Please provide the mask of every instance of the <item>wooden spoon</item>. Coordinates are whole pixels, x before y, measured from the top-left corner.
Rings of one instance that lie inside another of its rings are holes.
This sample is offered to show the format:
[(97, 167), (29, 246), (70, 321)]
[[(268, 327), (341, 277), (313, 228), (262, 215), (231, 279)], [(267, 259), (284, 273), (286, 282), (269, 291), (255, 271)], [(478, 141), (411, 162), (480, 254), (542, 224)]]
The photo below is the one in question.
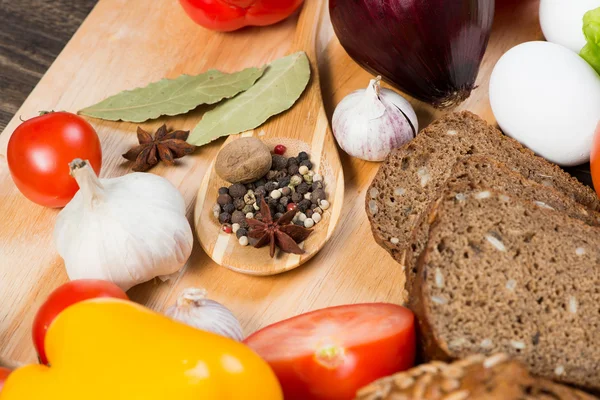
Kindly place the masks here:
[(316, 54), (316, 38), (320, 19), (327, 2), (318, 0), (307, 0), (304, 5), (298, 22), (296, 34), (289, 54), (299, 51), (305, 51), (310, 61), (311, 71), (311, 78), (304, 93), (291, 109), (280, 115), (272, 118), (259, 128), (229, 137), (224, 145), (241, 137), (255, 136), (262, 140), (273, 150), (275, 145), (282, 144), (288, 148), (286, 156), (296, 156), (301, 150), (309, 153), (314, 171), (322, 175), (328, 200), (332, 206), (323, 213), (323, 219), (313, 228), (314, 232), (301, 246), (306, 254), (300, 255), (283, 253), (278, 249), (274, 258), (270, 258), (268, 246), (257, 250), (250, 246), (240, 246), (235, 234), (224, 233), (212, 210), (216, 202), (218, 188), (230, 185), (218, 177), (215, 171), (213, 161), (202, 182), (197, 195), (194, 220), (198, 239), (206, 253), (218, 264), (238, 272), (254, 275), (272, 275), (296, 268), (314, 256), (325, 244), (332, 234), (338, 221), (343, 203), (344, 187), (343, 171), (334, 140), (324, 108), (321, 93)]

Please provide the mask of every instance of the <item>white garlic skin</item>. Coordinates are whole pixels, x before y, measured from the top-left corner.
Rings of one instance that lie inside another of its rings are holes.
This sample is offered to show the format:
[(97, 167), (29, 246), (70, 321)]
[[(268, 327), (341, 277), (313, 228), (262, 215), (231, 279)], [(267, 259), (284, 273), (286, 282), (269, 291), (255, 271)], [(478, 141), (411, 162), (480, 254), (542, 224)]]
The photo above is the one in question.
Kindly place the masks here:
[(418, 131), (418, 122), (416, 114), (408, 101), (394, 91), (380, 87), (380, 77), (371, 80), (367, 88), (355, 91), (346, 96), (337, 106), (334, 112), (332, 120), (332, 129), (338, 143), (343, 150), (350, 155), (368, 161), (383, 161), (392, 150), (401, 146), (412, 139)]
[(167, 179), (148, 173), (131, 173), (121, 177), (109, 179), (98, 179), (87, 164), (76, 177), (81, 188), (58, 216), (54, 232), (54, 239), (58, 252), (64, 260), (69, 279), (100, 279), (113, 282), (124, 290), (157, 277), (165, 277), (178, 271), (182, 268), (191, 254), (193, 243), (193, 234), (185, 213), (185, 202), (178, 190)]
[(230, 310), (218, 302), (206, 298), (206, 289), (188, 288), (183, 291), (179, 297), (175, 305), (169, 307), (165, 312), (166, 315), (173, 319), (200, 330), (211, 332), (241, 342), (244, 338), (243, 331), (239, 322)]

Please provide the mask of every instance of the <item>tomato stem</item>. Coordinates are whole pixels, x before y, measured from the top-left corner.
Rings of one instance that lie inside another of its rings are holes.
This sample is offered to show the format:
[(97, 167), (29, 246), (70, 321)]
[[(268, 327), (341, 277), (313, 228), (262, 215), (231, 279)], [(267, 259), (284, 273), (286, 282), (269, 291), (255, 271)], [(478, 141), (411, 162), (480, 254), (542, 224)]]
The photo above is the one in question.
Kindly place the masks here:
[(337, 367), (344, 362), (345, 358), (345, 350), (343, 347), (333, 344), (326, 344), (319, 348), (315, 353), (315, 359), (322, 365), (328, 368), (332, 369)]

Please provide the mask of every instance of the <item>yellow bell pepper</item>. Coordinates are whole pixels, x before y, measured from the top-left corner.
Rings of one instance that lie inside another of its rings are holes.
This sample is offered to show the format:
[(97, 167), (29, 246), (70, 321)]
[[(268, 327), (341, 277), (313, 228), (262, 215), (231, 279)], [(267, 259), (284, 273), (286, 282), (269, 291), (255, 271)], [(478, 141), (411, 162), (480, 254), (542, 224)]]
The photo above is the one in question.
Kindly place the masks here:
[(223, 337), (184, 325), (134, 303), (116, 299), (94, 299), (75, 304), (62, 312), (50, 326), (45, 341), (45, 348), (51, 366), (31, 365), (20, 368), (11, 374), (0, 394), (0, 400), (108, 400), (233, 400), (244, 399), (281, 400), (283, 396), (279, 383), (267, 363), (245, 345)]

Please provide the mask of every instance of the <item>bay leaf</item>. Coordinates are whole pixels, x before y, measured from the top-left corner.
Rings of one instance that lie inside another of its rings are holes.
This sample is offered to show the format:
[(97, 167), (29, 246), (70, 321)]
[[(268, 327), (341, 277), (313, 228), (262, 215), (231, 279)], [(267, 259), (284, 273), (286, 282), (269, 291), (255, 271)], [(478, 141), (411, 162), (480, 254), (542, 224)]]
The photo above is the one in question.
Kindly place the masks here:
[(310, 67), (308, 59), (304, 52), (298, 52), (276, 60), (268, 65), (262, 77), (248, 90), (206, 112), (201, 120), (188, 137), (188, 143), (200, 146), (210, 142), (220, 137), (238, 133), (253, 129), (263, 124), (267, 119), (288, 109), (295, 103), (307, 86), (310, 76)]
[(210, 70), (198, 75), (182, 75), (174, 79), (163, 79), (141, 88), (125, 91), (110, 97), (92, 106), (80, 110), (78, 114), (107, 120), (116, 121), (142, 122), (165, 115), (173, 116), (186, 113), (202, 104), (214, 104), (226, 98), (230, 98), (252, 86), (263, 74), (266, 67), (259, 68), (247, 68), (241, 71), (229, 74), (214, 70)]

